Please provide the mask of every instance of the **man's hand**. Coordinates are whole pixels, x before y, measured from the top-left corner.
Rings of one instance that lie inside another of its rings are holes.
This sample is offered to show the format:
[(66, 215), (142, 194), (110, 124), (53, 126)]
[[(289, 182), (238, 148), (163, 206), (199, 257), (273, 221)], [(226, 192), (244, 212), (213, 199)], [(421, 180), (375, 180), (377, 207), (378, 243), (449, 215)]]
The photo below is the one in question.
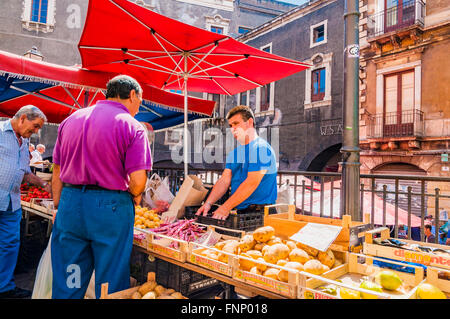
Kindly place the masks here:
[(43, 187), (44, 189), (44, 190), (50, 194), (52, 194), (52, 189), (49, 183), (48, 183)]
[(135, 205), (140, 205), (142, 200), (142, 194), (135, 196), (133, 196), (133, 200)]
[(215, 211), (212, 217), (218, 219), (225, 220), (228, 216), (230, 214), (230, 210), (223, 205), (216, 210)]
[(201, 216), (206, 216), (209, 211), (211, 207), (211, 206), (208, 202), (204, 202), (206, 203), (202, 205), (198, 210), (195, 215), (197, 215), (197, 216), (201, 214), (203, 215)]

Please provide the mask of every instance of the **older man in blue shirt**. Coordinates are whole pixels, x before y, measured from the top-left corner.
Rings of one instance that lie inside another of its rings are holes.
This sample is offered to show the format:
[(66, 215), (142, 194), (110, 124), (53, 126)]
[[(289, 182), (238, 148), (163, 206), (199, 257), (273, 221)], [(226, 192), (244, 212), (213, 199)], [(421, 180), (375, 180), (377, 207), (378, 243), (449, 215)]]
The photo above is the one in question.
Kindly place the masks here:
[(16, 287), (14, 281), (14, 271), (17, 261), (20, 243), (20, 222), (22, 215), (20, 200), (20, 186), (22, 181), (39, 186), (44, 187), (47, 191), (51, 192), (51, 187), (30, 171), (29, 142), (31, 135), (38, 132), (46, 120), (44, 113), (36, 107), (31, 105), (28, 105), (21, 108), (12, 119), (5, 121), (0, 121), (0, 234), (0, 298), (23, 298), (31, 296), (31, 292)]

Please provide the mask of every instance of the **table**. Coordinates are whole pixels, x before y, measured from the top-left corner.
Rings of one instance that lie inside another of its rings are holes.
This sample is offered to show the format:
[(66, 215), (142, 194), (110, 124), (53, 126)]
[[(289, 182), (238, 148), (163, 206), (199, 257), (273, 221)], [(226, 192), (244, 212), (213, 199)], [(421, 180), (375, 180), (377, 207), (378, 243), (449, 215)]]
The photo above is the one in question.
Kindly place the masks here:
[(254, 286), (250, 286), (244, 282), (238, 281), (232, 278), (199, 266), (194, 264), (191, 264), (187, 262), (181, 262), (159, 254), (152, 252), (150, 252), (140, 246), (134, 245), (136, 250), (147, 254), (171, 263), (189, 270), (202, 274), (233, 286), (238, 289), (235, 291), (244, 293), (247, 292), (273, 299), (289, 299), (286, 297)]
[(22, 210), (24, 214), (25, 222), (25, 234), (28, 235), (29, 218), (30, 214), (32, 214), (40, 216), (48, 220), (47, 235), (47, 237), (50, 236), (51, 231), (53, 223), (53, 215), (48, 213), (43, 212), (34, 208), (22, 205)]

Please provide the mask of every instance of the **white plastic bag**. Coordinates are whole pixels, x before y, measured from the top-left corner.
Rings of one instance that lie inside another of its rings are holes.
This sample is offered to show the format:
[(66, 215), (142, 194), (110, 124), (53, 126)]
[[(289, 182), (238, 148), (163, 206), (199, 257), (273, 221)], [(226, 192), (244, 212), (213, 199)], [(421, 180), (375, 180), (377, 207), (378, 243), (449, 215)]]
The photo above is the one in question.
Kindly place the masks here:
[[(292, 188), (291, 188), (289, 180), (287, 180), (287, 182), (279, 187), (277, 197), (276, 204), (285, 204), (290, 205), (294, 204), (294, 196)], [(277, 213), (281, 213), (282, 208), (278, 207), (277, 208)]]
[(34, 286), (32, 294), (32, 299), (52, 299), (52, 277), (51, 250), (51, 234), (48, 243), (48, 245), (43, 254), (38, 265)]
[(146, 188), (143, 195), (142, 199), (143, 201), (143, 205), (152, 208), (157, 208), (156, 201), (163, 201), (171, 204), (175, 196), (170, 191), (168, 178), (167, 176), (162, 180), (158, 174), (154, 173), (147, 181)]

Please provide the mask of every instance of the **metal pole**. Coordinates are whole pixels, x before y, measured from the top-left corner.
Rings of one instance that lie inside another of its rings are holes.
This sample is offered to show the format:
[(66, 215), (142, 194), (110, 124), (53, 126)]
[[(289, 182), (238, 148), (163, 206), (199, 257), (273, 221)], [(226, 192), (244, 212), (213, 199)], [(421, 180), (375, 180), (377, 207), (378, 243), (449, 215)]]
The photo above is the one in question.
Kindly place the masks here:
[(360, 210), (359, 186), (360, 182), (359, 129), (359, 38), (359, 5), (358, 0), (346, 0), (345, 4), (344, 25), (344, 35), (345, 39), (344, 50), (344, 91), (343, 114), (344, 129), (343, 132), (343, 145), (341, 149), (342, 157), (342, 177), (341, 208), (342, 214), (351, 215), (352, 220), (357, 221), (362, 221)]
[(188, 105), (187, 84), (188, 80), (187, 71), (187, 60), (188, 62), (187, 52), (185, 52), (184, 57), (184, 68), (185, 72), (184, 77), (184, 132), (183, 136), (184, 146), (184, 169), (185, 177), (187, 177), (188, 173), (188, 154), (189, 150), (188, 149), (188, 131), (187, 127), (188, 119)]

